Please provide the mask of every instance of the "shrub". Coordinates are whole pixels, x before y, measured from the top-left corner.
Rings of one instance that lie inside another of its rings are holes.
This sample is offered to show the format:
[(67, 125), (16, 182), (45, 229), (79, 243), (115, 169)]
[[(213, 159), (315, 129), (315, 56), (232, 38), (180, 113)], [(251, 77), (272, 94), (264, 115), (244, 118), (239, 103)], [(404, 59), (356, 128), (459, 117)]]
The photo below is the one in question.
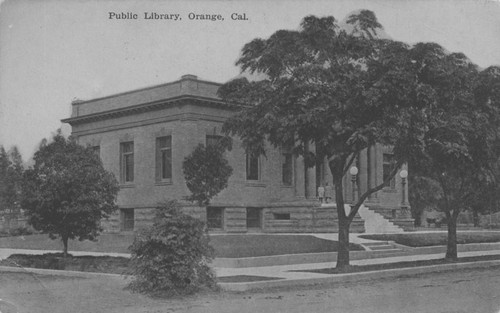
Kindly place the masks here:
[(131, 273), (136, 276), (129, 286), (133, 291), (154, 294), (164, 294), (168, 295), (193, 293), (202, 289), (216, 289), (215, 274), (208, 264), (213, 259), (213, 249), (209, 244), (209, 237), (203, 222), (181, 212), (178, 202), (174, 200), (168, 202), (157, 208), (156, 218), (152, 227), (138, 232), (130, 248), (132, 255), (131, 264)]

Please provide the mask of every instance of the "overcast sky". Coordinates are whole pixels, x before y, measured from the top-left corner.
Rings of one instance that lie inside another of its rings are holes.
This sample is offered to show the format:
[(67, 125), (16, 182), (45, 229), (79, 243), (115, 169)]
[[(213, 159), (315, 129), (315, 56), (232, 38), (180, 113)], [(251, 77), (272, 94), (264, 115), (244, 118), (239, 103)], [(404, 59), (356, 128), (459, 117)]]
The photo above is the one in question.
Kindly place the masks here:
[[(500, 0), (434, 1), (404, 1), (400, 0), (360, 1), (249, 1), (245, 0), (223, 1), (41, 1), (7, 0), (0, 5), (0, 144), (7, 148), (17, 144), (25, 160), (31, 158), (40, 141), (62, 126), (60, 120), (70, 116), (71, 101), (76, 98), (84, 100), (176, 80), (188, 73), (209, 81), (224, 82), (239, 74), (239, 70), (234, 64), (244, 44), (257, 37), (266, 38), (278, 29), (297, 29), (303, 17), (311, 14), (320, 16), (331, 15), (341, 21), (353, 10), (366, 9), (374, 11), (387, 34), (395, 39), (410, 43), (425, 41), (437, 42), (452, 52), (463, 52), (479, 66), (500, 65)], [(144, 20), (144, 13), (180, 14), (181, 20)], [(190, 20), (189, 13), (200, 14), (221, 14), (224, 21)], [(138, 19), (110, 19), (110, 13), (138, 14)], [(246, 14), (247, 21), (235, 21), (230, 18), (232, 13)], [(67, 135), (72, 130), (65, 124), (62, 129)]]

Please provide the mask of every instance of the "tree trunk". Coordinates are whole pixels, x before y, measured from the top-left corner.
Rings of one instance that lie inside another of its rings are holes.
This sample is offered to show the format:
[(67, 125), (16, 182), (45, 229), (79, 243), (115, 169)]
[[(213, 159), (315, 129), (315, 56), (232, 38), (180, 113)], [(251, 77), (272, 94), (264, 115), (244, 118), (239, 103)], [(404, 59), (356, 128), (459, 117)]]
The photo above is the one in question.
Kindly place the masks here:
[(349, 245), (349, 232), (350, 224), (346, 217), (342, 219), (339, 218), (338, 244), (338, 248), (337, 261), (336, 268), (340, 270), (347, 268), (350, 264)]
[(445, 259), (454, 261), (458, 259), (457, 248), (457, 216), (454, 215), (456, 214), (447, 214), (448, 220), (447, 222), (448, 228), (447, 249)]
[(66, 258), (68, 254), (68, 236), (64, 236), (66, 235), (62, 236), (63, 248), (63, 254), (64, 258)]
[(345, 212), (343, 193), (342, 177), (341, 172), (336, 174), (338, 178), (334, 180), (335, 186), (335, 191), (337, 211), (338, 225), (338, 247), (337, 260), (336, 269), (343, 270), (350, 265), (349, 246), (349, 233), (350, 221)]
[(474, 227), (478, 227), (480, 226), (479, 223), (480, 220), (478, 211), (474, 209), (473, 210), (473, 223)]

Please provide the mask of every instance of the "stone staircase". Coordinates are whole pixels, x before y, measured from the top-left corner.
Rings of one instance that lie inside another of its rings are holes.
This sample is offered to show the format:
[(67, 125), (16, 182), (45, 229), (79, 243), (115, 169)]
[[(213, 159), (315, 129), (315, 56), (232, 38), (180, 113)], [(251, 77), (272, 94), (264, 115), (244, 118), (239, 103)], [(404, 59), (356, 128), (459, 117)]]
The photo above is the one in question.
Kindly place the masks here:
[(359, 210), (358, 213), (365, 222), (365, 233), (400, 233), (404, 232), (404, 229), (396, 225), (382, 215), (362, 205)]
[(373, 255), (370, 257), (374, 258), (392, 256), (404, 255), (405, 253), (404, 249), (393, 243), (388, 241), (375, 241), (373, 242), (363, 242), (361, 245), (365, 247), (368, 251), (373, 251)]

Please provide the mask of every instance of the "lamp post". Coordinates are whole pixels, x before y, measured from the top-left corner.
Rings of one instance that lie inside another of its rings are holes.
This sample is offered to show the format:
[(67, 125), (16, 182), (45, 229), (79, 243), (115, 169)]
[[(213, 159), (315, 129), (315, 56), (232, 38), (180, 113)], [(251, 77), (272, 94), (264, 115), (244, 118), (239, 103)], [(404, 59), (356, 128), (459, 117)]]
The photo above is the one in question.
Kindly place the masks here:
[(405, 189), (406, 184), (406, 180), (408, 175), (408, 171), (404, 169), (402, 170), (401, 170), (399, 174), (402, 180), (402, 200), (401, 205), (403, 209), (406, 209), (407, 205), (406, 198), (406, 187)]
[(356, 194), (356, 180), (358, 172), (358, 168), (356, 166), (352, 166), (349, 171), (351, 176), (352, 186), (352, 202), (353, 206), (355, 204)]

